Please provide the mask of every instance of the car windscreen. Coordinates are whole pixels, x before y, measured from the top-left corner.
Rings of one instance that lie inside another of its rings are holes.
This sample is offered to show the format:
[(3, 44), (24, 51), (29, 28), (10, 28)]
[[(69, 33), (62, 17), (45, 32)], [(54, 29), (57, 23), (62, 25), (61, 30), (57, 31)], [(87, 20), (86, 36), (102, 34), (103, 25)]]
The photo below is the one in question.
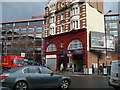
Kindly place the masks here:
[(18, 66), (13, 68), (12, 68), (7, 71), (10, 72), (14, 72), (20, 69), (21, 67), (22, 69), (22, 66)]
[(24, 61), (20, 59), (13, 59), (13, 63), (16, 64), (24, 64)]

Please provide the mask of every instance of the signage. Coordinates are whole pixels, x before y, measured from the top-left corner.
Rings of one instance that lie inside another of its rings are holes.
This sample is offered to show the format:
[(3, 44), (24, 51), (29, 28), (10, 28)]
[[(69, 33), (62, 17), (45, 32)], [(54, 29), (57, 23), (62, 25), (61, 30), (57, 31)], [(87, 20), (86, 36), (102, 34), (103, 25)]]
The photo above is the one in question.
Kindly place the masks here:
[[(90, 32), (90, 49), (98, 50), (102, 49), (100, 50), (106, 49), (106, 45), (107, 45), (108, 52), (110, 50), (115, 50), (115, 43), (114, 36), (109, 35), (108, 37), (107, 35), (105, 39), (105, 34), (101, 32)], [(106, 39), (107, 39), (107, 40), (106, 41)], [(108, 43), (106, 43), (106, 42), (107, 42)]]
[(67, 53), (67, 57), (72, 57), (72, 53)]
[(25, 57), (25, 53), (21, 53), (21, 57)]

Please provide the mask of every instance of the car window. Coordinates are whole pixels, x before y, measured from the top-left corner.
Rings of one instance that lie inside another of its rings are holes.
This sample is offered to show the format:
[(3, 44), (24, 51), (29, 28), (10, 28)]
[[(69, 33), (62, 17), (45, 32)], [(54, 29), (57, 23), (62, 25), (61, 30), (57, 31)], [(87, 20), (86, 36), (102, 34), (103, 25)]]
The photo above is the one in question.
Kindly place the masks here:
[(15, 72), (22, 68), (22, 66), (18, 66), (13, 68), (12, 68), (7, 71), (11, 72)]
[(33, 68), (28, 68), (28, 73), (40, 73), (40, 72), (39, 68), (31, 67)]
[(51, 74), (52, 72), (52, 71), (44, 67), (42, 67), (40, 68), (41, 72), (41, 73), (46, 74)]

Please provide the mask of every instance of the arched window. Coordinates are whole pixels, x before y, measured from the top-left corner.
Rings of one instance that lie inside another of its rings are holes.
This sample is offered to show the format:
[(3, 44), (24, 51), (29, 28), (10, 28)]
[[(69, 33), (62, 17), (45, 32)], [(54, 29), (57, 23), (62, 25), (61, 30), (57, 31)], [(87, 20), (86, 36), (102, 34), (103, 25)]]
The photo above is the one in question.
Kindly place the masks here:
[(47, 52), (57, 51), (56, 45), (54, 43), (52, 43), (50, 44), (49, 45), (47, 49)]
[(81, 49), (83, 48), (82, 42), (79, 40), (72, 40), (69, 45), (68, 48), (68, 50)]

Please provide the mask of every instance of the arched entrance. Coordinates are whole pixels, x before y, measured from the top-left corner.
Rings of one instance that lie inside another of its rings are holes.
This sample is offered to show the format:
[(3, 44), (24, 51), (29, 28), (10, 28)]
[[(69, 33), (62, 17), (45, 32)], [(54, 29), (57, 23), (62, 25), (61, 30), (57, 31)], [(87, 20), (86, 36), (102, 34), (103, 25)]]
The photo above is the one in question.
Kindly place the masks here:
[(70, 60), (70, 63), (71, 61), (73, 68), (74, 66), (74, 71), (78, 71), (79, 68), (83, 67), (83, 52), (82, 54), (83, 45), (81, 41), (77, 39), (74, 39), (76, 40), (72, 40), (69, 44), (68, 47), (68, 51), (72, 51), (72, 56)]

